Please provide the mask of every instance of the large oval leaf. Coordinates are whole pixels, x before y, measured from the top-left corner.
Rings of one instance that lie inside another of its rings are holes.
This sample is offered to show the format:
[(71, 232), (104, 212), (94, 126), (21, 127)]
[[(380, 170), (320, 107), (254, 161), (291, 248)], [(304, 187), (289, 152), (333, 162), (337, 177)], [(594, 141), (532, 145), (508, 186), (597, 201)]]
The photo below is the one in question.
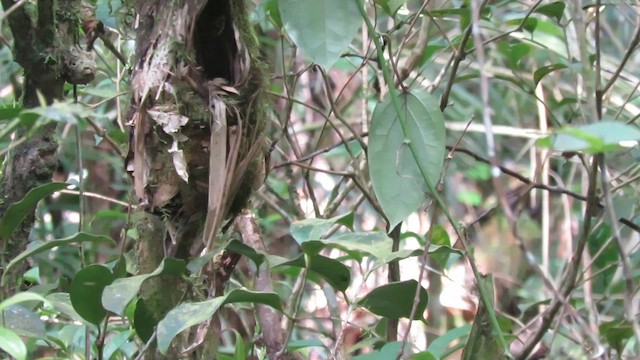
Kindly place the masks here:
[(362, 22), (356, 2), (347, 0), (279, 0), (279, 9), (283, 24), (288, 34), (297, 46), (301, 48), (310, 60), (320, 65), (326, 69), (330, 68), (339, 58), (342, 52), (346, 50), (355, 36)]
[(37, 313), (21, 305), (13, 305), (3, 311), (0, 317), (0, 326), (11, 330), (20, 336), (36, 338), (46, 338), (45, 324), (44, 322)]
[(8, 329), (0, 327), (0, 348), (8, 354), (19, 360), (26, 359), (27, 353), (26, 347), (19, 336), (15, 333)]
[(445, 155), (445, 136), (444, 119), (434, 99), (425, 92), (409, 92), (398, 95), (407, 124), (406, 135), (402, 128), (396, 111), (389, 97), (377, 105), (372, 116), (372, 123), (370, 128), (368, 153), (370, 174), (374, 191), (392, 228), (402, 221), (425, 202), (428, 188), (409, 147), (410, 142), (417, 150), (417, 157), (430, 183), (435, 186), (439, 180)]
[(165, 258), (161, 264), (152, 273), (125, 278), (119, 278), (107, 285), (102, 294), (102, 303), (105, 309), (118, 314), (122, 315), (126, 307), (134, 298), (139, 291), (142, 284), (147, 278), (163, 274), (180, 276), (184, 274), (186, 268), (185, 261), (172, 258)]
[(137, 302), (135, 307), (134, 318), (134, 327), (137, 334), (144, 343), (147, 343), (154, 333), (154, 329), (158, 322), (151, 310), (149, 309), (144, 300), (145, 299), (140, 298)]
[(71, 302), (76, 312), (86, 320), (92, 324), (99, 325), (106, 315), (106, 311), (103, 307), (101, 301), (102, 293), (105, 287), (113, 282), (114, 276), (109, 269), (104, 266), (95, 264), (87, 267), (79, 271), (74, 278), (71, 285), (69, 294)]

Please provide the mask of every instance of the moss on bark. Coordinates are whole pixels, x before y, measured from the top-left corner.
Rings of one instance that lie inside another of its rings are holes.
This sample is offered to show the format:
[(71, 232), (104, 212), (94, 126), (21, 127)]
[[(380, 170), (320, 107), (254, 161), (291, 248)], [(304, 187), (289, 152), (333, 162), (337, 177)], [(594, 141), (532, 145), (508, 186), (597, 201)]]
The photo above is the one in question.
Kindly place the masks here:
[[(136, 48), (136, 64), (132, 77), (132, 140), (127, 162), (134, 178), (135, 191), (146, 214), (140, 221), (147, 234), (140, 237), (139, 268), (143, 274), (153, 271), (165, 255), (188, 260), (198, 255), (204, 246), (202, 233), (210, 209), (209, 190), (216, 181), (226, 182), (229, 198), (219, 205), (224, 211), (224, 218), (232, 217), (245, 207), (252, 190), (263, 172), (264, 158), (263, 151), (265, 119), (263, 67), (258, 58), (258, 44), (243, 1), (227, 0), (192, 0), (165, 2), (143, 0), (138, 2), (140, 19)], [(143, 295), (151, 311), (159, 318), (176, 304), (177, 299), (160, 295), (163, 289), (176, 289), (179, 285), (172, 279), (159, 277), (155, 282), (144, 283)], [(228, 139), (239, 139), (239, 146), (234, 149), (228, 142), (225, 154), (212, 154), (212, 131), (220, 120), (221, 115), (228, 125)], [(221, 156), (228, 160), (233, 157), (246, 166), (228, 181), (228, 173), (210, 171), (211, 156)], [(197, 294), (212, 295), (214, 290), (203, 288), (189, 295), (191, 299), (199, 299)], [(177, 348), (185, 348), (187, 344), (176, 344)]]
[[(24, 87), (22, 103), (23, 107), (30, 108), (40, 106), (39, 93), (48, 104), (63, 96), (63, 87), (66, 79), (63, 75), (64, 51), (74, 46), (78, 38), (77, 29), (79, 29), (78, 16), (81, 0), (69, 0), (61, 3), (51, 0), (38, 2), (37, 14), (24, 7), (18, 7), (7, 17), (14, 38), (14, 58), (24, 69)], [(10, 205), (20, 200), (33, 188), (51, 181), (51, 177), (58, 164), (57, 149), (58, 145), (55, 135), (56, 123), (51, 123), (35, 130), (23, 128), (16, 133), (17, 137), (30, 136), (26, 141), (16, 147), (8, 156), (0, 181), (0, 217)], [(28, 242), (29, 234), (35, 219), (34, 213), (30, 213), (24, 220), (21, 225), (3, 245), (2, 258), (2, 265), (24, 250)], [(7, 282), (7, 288), (3, 289), (5, 295), (15, 291), (16, 282), (23, 269), (16, 269)], [(1, 0), (5, 12), (16, 4), (11, 0)]]

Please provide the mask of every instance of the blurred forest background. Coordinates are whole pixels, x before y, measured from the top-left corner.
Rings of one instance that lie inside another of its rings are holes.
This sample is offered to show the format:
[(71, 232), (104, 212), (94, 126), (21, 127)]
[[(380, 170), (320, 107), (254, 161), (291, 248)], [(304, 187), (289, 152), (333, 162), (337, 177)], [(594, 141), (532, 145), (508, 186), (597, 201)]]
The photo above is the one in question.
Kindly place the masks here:
[[(640, 8), (635, 1), (461, 0), (244, 0), (249, 30), (235, 26), (236, 42), (257, 39), (259, 51), (251, 52), (251, 64), (264, 68), (266, 180), (253, 193), (244, 214), (229, 216), (213, 247), (189, 257), (171, 256), (171, 209), (153, 213), (167, 225), (156, 245), (165, 252), (156, 267), (140, 266), (140, 212), (149, 211), (136, 195), (128, 164), (133, 91), (142, 31), (137, 30), (149, 1), (117, 0), (68, 1), (2, 0), (0, 19), (0, 195), (0, 238), (3, 242), (0, 348), (15, 359), (80, 359), (207, 358), (213, 353), (218, 359), (500, 359), (628, 359), (640, 357), (640, 275), (638, 199), (640, 116)], [(243, 255), (215, 297), (206, 289), (221, 256)], [(161, 316), (148, 313), (150, 294), (177, 298)], [(152, 278), (172, 277), (171, 287), (149, 287)], [(207, 1), (165, 1), (169, 9)], [(75, 51), (89, 57), (62, 64)], [(174, 58), (190, 57), (176, 45)], [(63, 23), (70, 39), (57, 35)], [(63, 51), (57, 44), (68, 40), (72, 47)], [(61, 91), (48, 93), (48, 84), (56, 84)], [(176, 107), (188, 99), (175, 96)], [(223, 8), (224, 0), (208, 1)], [(230, 94), (238, 90), (221, 85)]]

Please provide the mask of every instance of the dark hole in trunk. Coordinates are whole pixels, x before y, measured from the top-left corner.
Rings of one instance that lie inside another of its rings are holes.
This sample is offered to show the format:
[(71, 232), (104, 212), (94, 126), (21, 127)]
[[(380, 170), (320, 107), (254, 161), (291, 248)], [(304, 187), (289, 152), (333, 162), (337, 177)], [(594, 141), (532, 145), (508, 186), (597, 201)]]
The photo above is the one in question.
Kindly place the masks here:
[(194, 36), (194, 43), (197, 63), (202, 67), (204, 74), (207, 79), (221, 78), (225, 79), (230, 83), (234, 83), (233, 60), (237, 53), (237, 48), (235, 40), (233, 24), (233, 19), (230, 13), (231, 9), (230, 2), (239, 0), (209, 0), (197, 18)]

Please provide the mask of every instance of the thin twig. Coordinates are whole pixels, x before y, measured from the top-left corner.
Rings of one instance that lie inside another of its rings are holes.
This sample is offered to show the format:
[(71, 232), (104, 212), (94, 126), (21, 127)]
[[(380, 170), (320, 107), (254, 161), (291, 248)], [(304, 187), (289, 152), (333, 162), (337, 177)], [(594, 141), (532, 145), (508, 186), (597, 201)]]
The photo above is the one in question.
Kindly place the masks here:
[(587, 193), (587, 201), (583, 218), (584, 219), (580, 237), (575, 251), (571, 259), (568, 263), (569, 267), (566, 273), (563, 277), (564, 283), (563, 282), (562, 298), (553, 298), (554, 300), (544, 313), (540, 326), (534, 334), (529, 336), (517, 358), (519, 360), (525, 360), (535, 348), (551, 326), (559, 310), (563, 307), (562, 299), (567, 299), (575, 287), (579, 268), (582, 261), (582, 257), (592, 228), (591, 226), (592, 216), (595, 214), (597, 206), (597, 195), (596, 197), (597, 182), (598, 162), (596, 157), (594, 157), (589, 172), (589, 187)]
[[(621, 237), (620, 228), (616, 219), (615, 209), (609, 188), (609, 181), (605, 165), (605, 156), (601, 153), (600, 158), (602, 192), (604, 197), (605, 209), (611, 220), (612, 235), (616, 245), (621, 262), (622, 267), (622, 271), (625, 287), (625, 298), (624, 305), (626, 321), (631, 325), (636, 339), (640, 339), (640, 325), (638, 321), (637, 313), (638, 305), (634, 298), (635, 289), (633, 281), (633, 268), (629, 257), (627, 253)], [(640, 343), (636, 343), (636, 351), (640, 350)]]
[(613, 75), (609, 80), (603, 89), (602, 94), (606, 94), (613, 85), (620, 75), (626, 64), (637, 47), (640, 43), (640, 26), (639, 24), (631, 42), (619, 65), (615, 71)]
[(102, 137), (116, 152), (120, 157), (124, 159), (126, 155), (120, 147), (107, 133), (105, 129), (98, 125), (98, 124), (88, 117), (84, 118), (90, 125), (94, 130), (98, 136)]
[(137, 206), (123, 201), (112, 198), (99, 194), (85, 191), (81, 193), (76, 190), (67, 190), (63, 190), (57, 191), (57, 193), (64, 194), (81, 196), (99, 199), (123, 206), (128, 208), (137, 209)]
[(18, 9), (22, 6), (29, 0), (19, 0), (18, 2), (7, 8), (5, 7), (4, 11), (0, 16), (0, 22), (4, 20), (6, 18), (13, 12)]
[(136, 360), (141, 360), (144, 358), (144, 354), (150, 349), (155, 340), (157, 336), (157, 328), (156, 328), (153, 333), (152, 335), (146, 343), (145, 345), (138, 355), (135, 359)]

